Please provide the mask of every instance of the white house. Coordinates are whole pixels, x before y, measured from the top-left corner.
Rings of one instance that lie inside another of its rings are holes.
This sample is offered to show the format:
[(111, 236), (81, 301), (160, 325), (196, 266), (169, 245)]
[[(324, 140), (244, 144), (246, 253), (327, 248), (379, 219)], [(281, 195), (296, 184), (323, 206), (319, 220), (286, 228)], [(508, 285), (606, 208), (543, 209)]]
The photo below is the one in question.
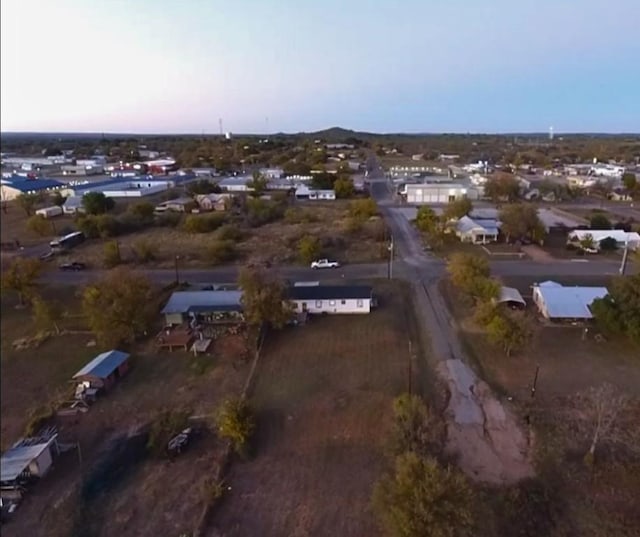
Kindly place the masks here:
[(497, 221), (493, 220), (475, 220), (467, 216), (462, 216), (456, 223), (455, 234), (463, 242), (470, 242), (474, 244), (484, 244), (497, 241), (499, 229)]
[(323, 190), (311, 189), (305, 185), (301, 185), (296, 188), (295, 195), (296, 199), (323, 200), (336, 200), (335, 190)]
[(228, 177), (221, 180), (218, 184), (220, 188), (229, 192), (246, 192), (252, 190), (247, 184), (252, 181), (252, 177), (246, 176), (241, 176), (239, 177)]
[(227, 209), (233, 198), (232, 194), (228, 193), (222, 193), (220, 194), (212, 193), (210, 194), (196, 195), (195, 199), (198, 204), (200, 209), (204, 211), (224, 211)]
[(591, 236), (595, 247), (599, 249), (602, 241), (607, 238), (611, 238), (615, 239), (616, 243), (619, 248), (624, 248), (628, 245), (629, 250), (636, 251), (640, 246), (640, 235), (636, 232), (627, 232), (623, 230), (616, 229), (606, 230), (598, 230), (588, 229), (586, 230), (577, 230), (571, 231), (568, 235), (568, 243), (573, 243), (580, 242), (588, 236)]
[(319, 314), (323, 313), (332, 314), (361, 314), (370, 313), (372, 306), (373, 295), (371, 286), (355, 285), (334, 286), (318, 285), (311, 286), (295, 286), (289, 289), (288, 298), (294, 305), (295, 311), (299, 313), (306, 312), (312, 314)]
[(553, 320), (572, 319), (589, 319), (593, 317), (590, 308), (595, 299), (607, 297), (608, 291), (606, 287), (565, 287), (558, 283), (551, 281), (547, 281), (533, 286), (533, 300), (540, 312), (545, 318)]

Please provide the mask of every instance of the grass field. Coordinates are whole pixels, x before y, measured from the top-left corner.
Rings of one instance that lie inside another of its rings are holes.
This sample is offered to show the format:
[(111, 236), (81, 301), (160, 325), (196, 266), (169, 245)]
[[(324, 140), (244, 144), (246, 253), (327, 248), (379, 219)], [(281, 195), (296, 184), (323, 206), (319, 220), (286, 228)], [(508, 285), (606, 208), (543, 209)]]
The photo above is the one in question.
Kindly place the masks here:
[(372, 486), (383, 469), (383, 448), (385, 433), (390, 422), (390, 405), (393, 398), (408, 388), (408, 329), (405, 317), (406, 297), (395, 285), (383, 284), (376, 289), (381, 296), (380, 308), (366, 316), (327, 316), (313, 319), (308, 325), (269, 335), (257, 373), (257, 381), (251, 401), (259, 417), (254, 459), (234, 465), (228, 479), (231, 491), (214, 515), (213, 525), (225, 536), (337, 535), (344, 536), (377, 535), (377, 530), (368, 507)]
[[(95, 455), (108, 438), (155, 419), (163, 410), (183, 410), (192, 415), (210, 414), (223, 399), (240, 393), (249, 369), (247, 358), (247, 339), (241, 335), (227, 335), (216, 341), (211, 356), (196, 358), (185, 352), (158, 352), (152, 341), (142, 342), (130, 349), (132, 356), (132, 370), (109, 394), (102, 398), (78, 419), (60, 418), (56, 420), (62, 442), (80, 442), (82, 450), (82, 466), (75, 451), (64, 454), (56, 461), (53, 471), (30, 492), (10, 523), (3, 531), (3, 535), (60, 536), (70, 535), (70, 526), (80, 511), (76, 495), (81, 476), (93, 466)], [(86, 535), (115, 535), (122, 536), (179, 534), (193, 529), (204, 498), (203, 483), (216, 458), (220, 443), (211, 435), (206, 435), (172, 465), (163, 459), (149, 458), (133, 469), (125, 480), (103, 495), (91, 509), (91, 524), (86, 529)], [(70, 378), (79, 368), (105, 348), (86, 347), (91, 335), (67, 335), (50, 338), (37, 349), (18, 351), (12, 349), (11, 342), (17, 338), (33, 334), (34, 330), (28, 310), (15, 310), (15, 301), (11, 295), (2, 294), (2, 441), (9, 445), (22, 436), (30, 410), (46, 404), (57, 397), (61, 389), (71, 388)], [(67, 299), (65, 306), (74, 314), (79, 307), (72, 288), (56, 288), (42, 291), (49, 298)], [(83, 322), (76, 316), (68, 321), (69, 327), (78, 328)], [(110, 523), (101, 525), (106, 516)]]
[[(292, 206), (292, 216), (255, 228), (244, 229), (244, 239), (235, 242), (237, 254), (236, 262), (241, 263), (249, 261), (270, 261), (276, 263), (299, 263), (297, 244), (302, 237), (310, 235), (318, 238), (323, 245), (322, 254), (347, 263), (371, 262), (386, 258), (386, 244), (381, 240), (385, 237), (378, 232), (380, 222), (365, 222), (360, 230), (349, 228), (348, 200), (337, 200), (332, 202), (298, 202)], [(153, 227), (141, 231), (117, 237), (122, 258), (127, 262), (135, 262), (134, 246), (141, 240), (154, 245), (156, 259), (146, 265), (162, 268), (173, 268), (176, 256), (180, 256), (181, 267), (212, 267), (208, 252), (210, 247), (218, 241), (218, 233), (189, 234), (179, 228)], [(102, 267), (104, 255), (104, 240), (96, 239), (86, 242), (72, 251), (69, 257), (93, 267)]]
[[(640, 495), (640, 461), (638, 454), (607, 441), (603, 442), (597, 456), (597, 463), (592, 474), (583, 462), (582, 457), (587, 451), (590, 431), (587, 425), (572, 420), (583, 411), (576, 396), (607, 381), (630, 398), (630, 406), (620, 417), (622, 429), (635, 434), (640, 432), (640, 353), (625, 340), (598, 342), (593, 337), (598, 329), (592, 328), (587, 338), (583, 339), (583, 327), (555, 325), (540, 322), (536, 312), (530, 305), (526, 313), (532, 319), (533, 339), (521, 352), (509, 357), (487, 342), (485, 337), (470, 318), (470, 308), (449, 285), (443, 285), (447, 300), (458, 322), (465, 346), (483, 377), (521, 409), (522, 415), (531, 413), (537, 438), (538, 470), (543, 479), (554, 478), (553, 486), (566, 502), (565, 511), (559, 521), (556, 535), (576, 535), (595, 537), (605, 535), (626, 536), (639, 535), (640, 517), (637, 511), (637, 499)], [(530, 304), (530, 281), (518, 277), (505, 283), (519, 288)], [(606, 285), (606, 280), (578, 281), (565, 278), (560, 280), (563, 284)], [(535, 398), (531, 401), (531, 388), (538, 366), (539, 370)]]

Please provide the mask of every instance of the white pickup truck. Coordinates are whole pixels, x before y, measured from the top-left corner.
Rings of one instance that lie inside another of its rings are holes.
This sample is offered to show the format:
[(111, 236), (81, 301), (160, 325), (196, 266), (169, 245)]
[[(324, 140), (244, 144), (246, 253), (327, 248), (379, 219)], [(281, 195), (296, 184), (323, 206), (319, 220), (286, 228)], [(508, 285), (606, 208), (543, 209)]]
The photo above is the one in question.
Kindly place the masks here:
[(312, 269), (331, 268), (336, 268), (341, 267), (339, 263), (335, 261), (330, 261), (327, 259), (321, 259), (314, 261), (310, 264)]

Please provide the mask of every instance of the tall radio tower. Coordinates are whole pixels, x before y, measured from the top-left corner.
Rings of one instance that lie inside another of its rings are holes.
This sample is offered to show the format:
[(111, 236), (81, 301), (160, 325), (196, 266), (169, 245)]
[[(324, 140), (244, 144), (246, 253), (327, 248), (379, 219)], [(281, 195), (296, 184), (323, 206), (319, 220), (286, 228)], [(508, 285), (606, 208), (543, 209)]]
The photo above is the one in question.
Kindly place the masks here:
[(223, 127), (222, 118), (219, 118), (219, 127), (220, 135), (222, 136), (224, 134)]

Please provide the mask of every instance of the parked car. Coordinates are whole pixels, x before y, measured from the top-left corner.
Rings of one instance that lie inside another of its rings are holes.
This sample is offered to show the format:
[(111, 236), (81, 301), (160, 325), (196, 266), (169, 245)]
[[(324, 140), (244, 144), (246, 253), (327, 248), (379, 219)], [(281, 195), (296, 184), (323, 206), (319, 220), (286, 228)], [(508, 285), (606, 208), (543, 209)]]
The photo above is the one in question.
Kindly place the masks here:
[(314, 261), (310, 264), (312, 269), (331, 268), (336, 268), (341, 267), (339, 263), (335, 261), (331, 261), (327, 259), (321, 259)]
[(81, 271), (86, 269), (87, 268), (85, 263), (77, 262), (69, 262), (71, 263), (67, 263), (60, 265), (59, 269), (63, 271)]

